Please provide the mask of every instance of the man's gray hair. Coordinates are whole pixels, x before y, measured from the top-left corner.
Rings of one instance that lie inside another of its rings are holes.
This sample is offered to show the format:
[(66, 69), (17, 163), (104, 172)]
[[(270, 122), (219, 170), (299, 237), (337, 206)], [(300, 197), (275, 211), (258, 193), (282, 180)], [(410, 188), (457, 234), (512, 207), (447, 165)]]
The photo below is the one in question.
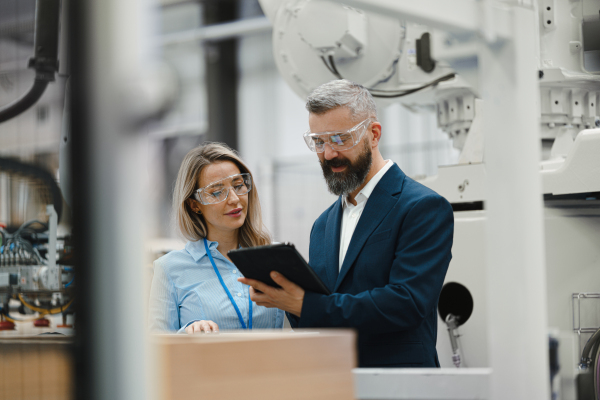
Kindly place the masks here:
[(319, 115), (339, 107), (346, 107), (350, 112), (353, 118), (366, 118), (368, 117), (377, 118), (377, 111), (375, 102), (370, 92), (363, 86), (345, 79), (340, 80), (334, 80), (321, 85), (314, 90), (307, 98), (306, 108), (310, 113)]

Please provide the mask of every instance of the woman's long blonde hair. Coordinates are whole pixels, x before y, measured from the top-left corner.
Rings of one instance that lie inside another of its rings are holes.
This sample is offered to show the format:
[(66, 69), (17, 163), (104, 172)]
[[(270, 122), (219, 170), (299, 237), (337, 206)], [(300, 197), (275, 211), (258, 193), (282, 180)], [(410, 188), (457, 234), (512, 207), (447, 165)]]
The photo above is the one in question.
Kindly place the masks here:
[[(191, 208), (187, 200), (192, 199), (194, 193), (198, 188), (199, 177), (203, 168), (216, 162), (229, 161), (234, 163), (239, 169), (241, 173), (251, 173), (236, 152), (223, 143), (207, 143), (191, 150), (185, 157), (179, 170), (173, 194), (173, 211), (178, 226), (184, 237), (191, 241), (197, 241), (206, 237), (208, 233), (206, 222), (203, 215), (195, 213)], [(252, 190), (248, 194), (248, 208), (245, 222), (239, 230), (239, 242), (242, 247), (252, 247), (271, 243), (271, 237), (263, 225), (258, 192), (252, 178), (253, 184)]]

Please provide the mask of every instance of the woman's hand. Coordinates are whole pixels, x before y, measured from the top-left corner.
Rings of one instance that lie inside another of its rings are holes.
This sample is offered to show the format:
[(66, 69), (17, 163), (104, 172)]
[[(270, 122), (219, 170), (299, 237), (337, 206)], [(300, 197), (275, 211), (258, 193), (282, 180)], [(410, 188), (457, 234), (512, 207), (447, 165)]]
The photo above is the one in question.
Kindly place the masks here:
[(199, 320), (201, 321), (196, 321), (185, 328), (186, 334), (193, 334), (202, 332), (209, 333), (213, 332), (216, 333), (219, 331), (219, 327), (215, 322), (208, 320)]

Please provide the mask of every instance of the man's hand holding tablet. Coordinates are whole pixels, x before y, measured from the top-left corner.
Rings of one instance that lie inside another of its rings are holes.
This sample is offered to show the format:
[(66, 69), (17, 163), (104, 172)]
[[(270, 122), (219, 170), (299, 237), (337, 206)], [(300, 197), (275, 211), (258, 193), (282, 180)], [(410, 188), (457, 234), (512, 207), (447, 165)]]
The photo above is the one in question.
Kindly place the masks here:
[(278, 308), (300, 317), (301, 313), (305, 290), (299, 286), (285, 278), (283, 275), (275, 271), (271, 271), (270, 276), (281, 288), (276, 288), (256, 280), (245, 278), (238, 278), (238, 282), (251, 286), (250, 292), (251, 300), (258, 305), (270, 308)]

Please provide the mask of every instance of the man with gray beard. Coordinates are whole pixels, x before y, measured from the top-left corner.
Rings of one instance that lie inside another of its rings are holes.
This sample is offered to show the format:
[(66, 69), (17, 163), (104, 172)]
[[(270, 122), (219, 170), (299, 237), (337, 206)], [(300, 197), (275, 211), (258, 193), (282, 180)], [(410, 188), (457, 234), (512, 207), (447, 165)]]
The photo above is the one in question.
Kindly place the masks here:
[(272, 278), (283, 288), (277, 289), (256, 281), (243, 278), (239, 280), (252, 286), (251, 297), (257, 304), (286, 310), (292, 326), (300, 328), (321, 328), (346, 327), (358, 330), (359, 367), (440, 367), (435, 346), (437, 335), (437, 302), (450, 260), (453, 235), (453, 213), (450, 204), (435, 192), (407, 177), (393, 161), (383, 159), (378, 147), (382, 132), (373, 98), (366, 88), (345, 80), (337, 80), (322, 85), (313, 91), (307, 100), (310, 130), (303, 135), (309, 148), (317, 153), (329, 191), (341, 197), (315, 221), (311, 232), (309, 264), (331, 291), (329, 296), (306, 291), (273, 271)]

